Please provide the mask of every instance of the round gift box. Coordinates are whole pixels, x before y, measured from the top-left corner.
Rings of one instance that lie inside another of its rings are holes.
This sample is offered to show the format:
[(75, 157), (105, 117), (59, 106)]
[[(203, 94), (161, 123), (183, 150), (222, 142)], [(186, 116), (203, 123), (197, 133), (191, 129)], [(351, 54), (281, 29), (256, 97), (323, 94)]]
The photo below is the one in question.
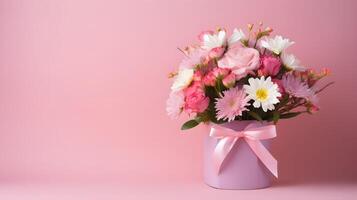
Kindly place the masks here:
[[(271, 186), (273, 177), (271, 173), (258, 158), (244, 139), (245, 138), (239, 138), (222, 164), (219, 174), (214, 168), (213, 162), (213, 155), (215, 147), (220, 139), (212, 137), (207, 134), (204, 138), (204, 155), (203, 164), (204, 180), (207, 185), (219, 189), (254, 189), (265, 188)], [(237, 131), (242, 131), (245, 127), (251, 123), (257, 123), (257, 121), (234, 121), (218, 125)], [(272, 139), (268, 139), (266, 140), (261, 140), (262, 144), (269, 150)], [(269, 123), (263, 122), (258, 126), (264, 126)]]

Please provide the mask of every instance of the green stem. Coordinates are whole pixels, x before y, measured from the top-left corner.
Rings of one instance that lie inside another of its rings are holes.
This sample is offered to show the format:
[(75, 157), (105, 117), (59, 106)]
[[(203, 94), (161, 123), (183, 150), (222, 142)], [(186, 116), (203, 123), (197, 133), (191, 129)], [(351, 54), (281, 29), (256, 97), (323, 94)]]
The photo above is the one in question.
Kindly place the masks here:
[(255, 49), (257, 44), (257, 43), (259, 39), (256, 39), (254, 46)]
[(214, 87), (216, 94), (217, 92), (218, 97), (222, 98), (223, 96), (222, 95), (217, 88), (218, 87)]
[(315, 94), (318, 94), (319, 93), (331, 85), (335, 83), (333, 82), (331, 82), (327, 84), (323, 87), (315, 92)]
[(305, 99), (304, 101), (299, 103), (299, 101), (295, 103), (288, 105), (283, 109), (281, 110), (280, 111), (281, 114), (285, 112), (289, 112), (294, 109), (305, 104), (306, 103)]

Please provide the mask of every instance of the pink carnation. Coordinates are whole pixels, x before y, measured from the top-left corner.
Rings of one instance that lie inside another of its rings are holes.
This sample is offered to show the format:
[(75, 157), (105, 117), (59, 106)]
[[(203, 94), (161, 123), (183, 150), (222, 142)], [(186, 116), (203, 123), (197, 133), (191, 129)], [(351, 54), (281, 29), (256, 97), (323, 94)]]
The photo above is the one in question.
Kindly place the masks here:
[(230, 71), (231, 70), (227, 69), (217, 67), (213, 69), (212, 72), (216, 77), (220, 77), (218, 76), (224, 77), (230, 73)]
[(240, 88), (236, 87), (223, 92), (223, 96), (222, 98), (218, 98), (215, 107), (217, 110), (217, 119), (228, 119), (228, 121), (232, 121), (234, 120), (236, 116), (241, 116), (243, 111), (249, 110), (245, 107), (249, 105), (248, 103), (249, 99), (244, 91), (239, 89)]
[(185, 99), (184, 110), (189, 113), (200, 113), (204, 111), (208, 106), (209, 102), (209, 98), (205, 96), (205, 95), (202, 84), (199, 82), (194, 82), (192, 85), (184, 90), (185, 95)]
[(203, 79), (203, 83), (208, 86), (215, 86), (216, 82), (216, 76), (211, 72), (213, 71), (209, 72), (208, 75), (207, 73)]
[(229, 74), (230, 70), (228, 69), (224, 69), (216, 67), (207, 73), (203, 79), (203, 83), (206, 85), (211, 86), (215, 86), (217, 78), (220, 77), (223, 79)]
[(260, 58), (259, 53), (256, 49), (252, 48), (247, 48), (236, 45), (231, 48), (227, 51), (223, 57), (223, 58), (218, 61), (218, 65), (220, 68), (224, 68), (231, 69), (233, 72), (237, 77), (237, 79), (243, 78), (245, 76), (249, 73), (258, 68), (260, 63)]
[(194, 81), (198, 82), (202, 80), (203, 75), (202, 74), (199, 70), (196, 70), (194, 73), (193, 77), (193, 81)]
[(259, 70), (258, 69), (258, 74), (261, 76), (276, 76), (279, 72), (281, 68), (281, 63), (280, 59), (274, 56), (263, 56), (261, 59), (261, 66)]

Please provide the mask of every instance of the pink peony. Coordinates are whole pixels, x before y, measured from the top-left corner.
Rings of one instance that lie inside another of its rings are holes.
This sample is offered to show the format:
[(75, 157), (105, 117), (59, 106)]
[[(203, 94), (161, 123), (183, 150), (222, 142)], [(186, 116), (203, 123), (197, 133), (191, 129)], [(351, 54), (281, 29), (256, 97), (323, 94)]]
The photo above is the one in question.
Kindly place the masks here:
[(236, 76), (237, 79), (243, 78), (245, 76), (249, 73), (258, 68), (260, 63), (260, 58), (259, 53), (256, 49), (252, 48), (247, 48), (236, 45), (231, 48), (227, 51), (223, 57), (223, 58), (218, 61), (218, 66), (221, 68), (231, 69)]
[(199, 82), (194, 82), (192, 85), (184, 90), (185, 97), (185, 101), (184, 110), (189, 113), (200, 113), (204, 111), (208, 107), (209, 103), (209, 98), (205, 96), (205, 95), (202, 84)]
[(281, 68), (281, 62), (279, 58), (272, 56), (263, 56), (261, 59), (261, 66), (259, 70), (258, 71), (259, 76), (276, 76), (279, 72)]
[(231, 73), (223, 79), (222, 82), (225, 87), (230, 88), (234, 86), (235, 85), (236, 77), (234, 73)]
[(218, 120), (223, 119), (228, 119), (228, 121), (232, 121), (234, 120), (236, 116), (241, 116), (243, 111), (249, 110), (245, 107), (249, 105), (248, 103), (249, 99), (244, 91), (239, 89), (240, 88), (236, 87), (230, 89), (223, 92), (223, 96), (222, 98), (218, 98), (215, 107), (217, 110), (217, 118)]

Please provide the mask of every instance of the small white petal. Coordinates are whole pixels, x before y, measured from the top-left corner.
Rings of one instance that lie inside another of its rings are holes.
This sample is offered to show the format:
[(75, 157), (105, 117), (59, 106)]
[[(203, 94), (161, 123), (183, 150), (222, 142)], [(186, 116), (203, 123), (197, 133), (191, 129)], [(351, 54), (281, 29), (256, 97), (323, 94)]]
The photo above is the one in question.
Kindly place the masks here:
[(262, 108), (264, 112), (267, 112), (267, 105), (266, 104), (262, 104)]
[(235, 28), (233, 31), (233, 33), (229, 39), (228, 42), (229, 45), (231, 45), (245, 38), (245, 36), (244, 32), (240, 29), (239, 30)]
[(259, 101), (255, 101), (253, 104), (253, 105), (255, 108), (259, 108), (260, 106), (260, 102)]
[(300, 61), (292, 54), (290, 54), (282, 53), (280, 57), (281, 57), (282, 63), (283, 61), (284, 66), (290, 70), (301, 71), (306, 71), (306, 69), (305, 67), (300, 65)]
[(223, 46), (227, 42), (226, 33), (223, 29), (216, 34), (210, 34), (208, 33), (203, 36), (203, 43), (201, 47), (206, 50), (210, 50), (214, 48)]
[(261, 41), (261, 46), (265, 48), (269, 48), (269, 45), (267, 41)]
[(172, 90), (172, 91), (176, 92), (181, 90), (185, 88), (192, 82), (194, 71), (193, 69), (181, 69), (178, 73), (178, 74), (171, 88)]
[(225, 40), (226, 36), (226, 32), (224, 30), (220, 30), (222, 31), (219, 31), (218, 35), (218, 39), (221, 41)]
[(254, 78), (249, 78), (248, 81), (251, 86), (253, 86), (255, 83)]
[(203, 37), (203, 41), (206, 42), (208, 42), (210, 39), (209, 35), (207, 34), (206, 33)]
[(294, 42), (289, 40), (290, 39), (285, 39), (281, 36), (278, 35), (273, 38), (269, 38), (261, 42), (261, 46), (275, 53), (275, 54), (279, 54), (284, 50), (293, 44), (294, 44)]

